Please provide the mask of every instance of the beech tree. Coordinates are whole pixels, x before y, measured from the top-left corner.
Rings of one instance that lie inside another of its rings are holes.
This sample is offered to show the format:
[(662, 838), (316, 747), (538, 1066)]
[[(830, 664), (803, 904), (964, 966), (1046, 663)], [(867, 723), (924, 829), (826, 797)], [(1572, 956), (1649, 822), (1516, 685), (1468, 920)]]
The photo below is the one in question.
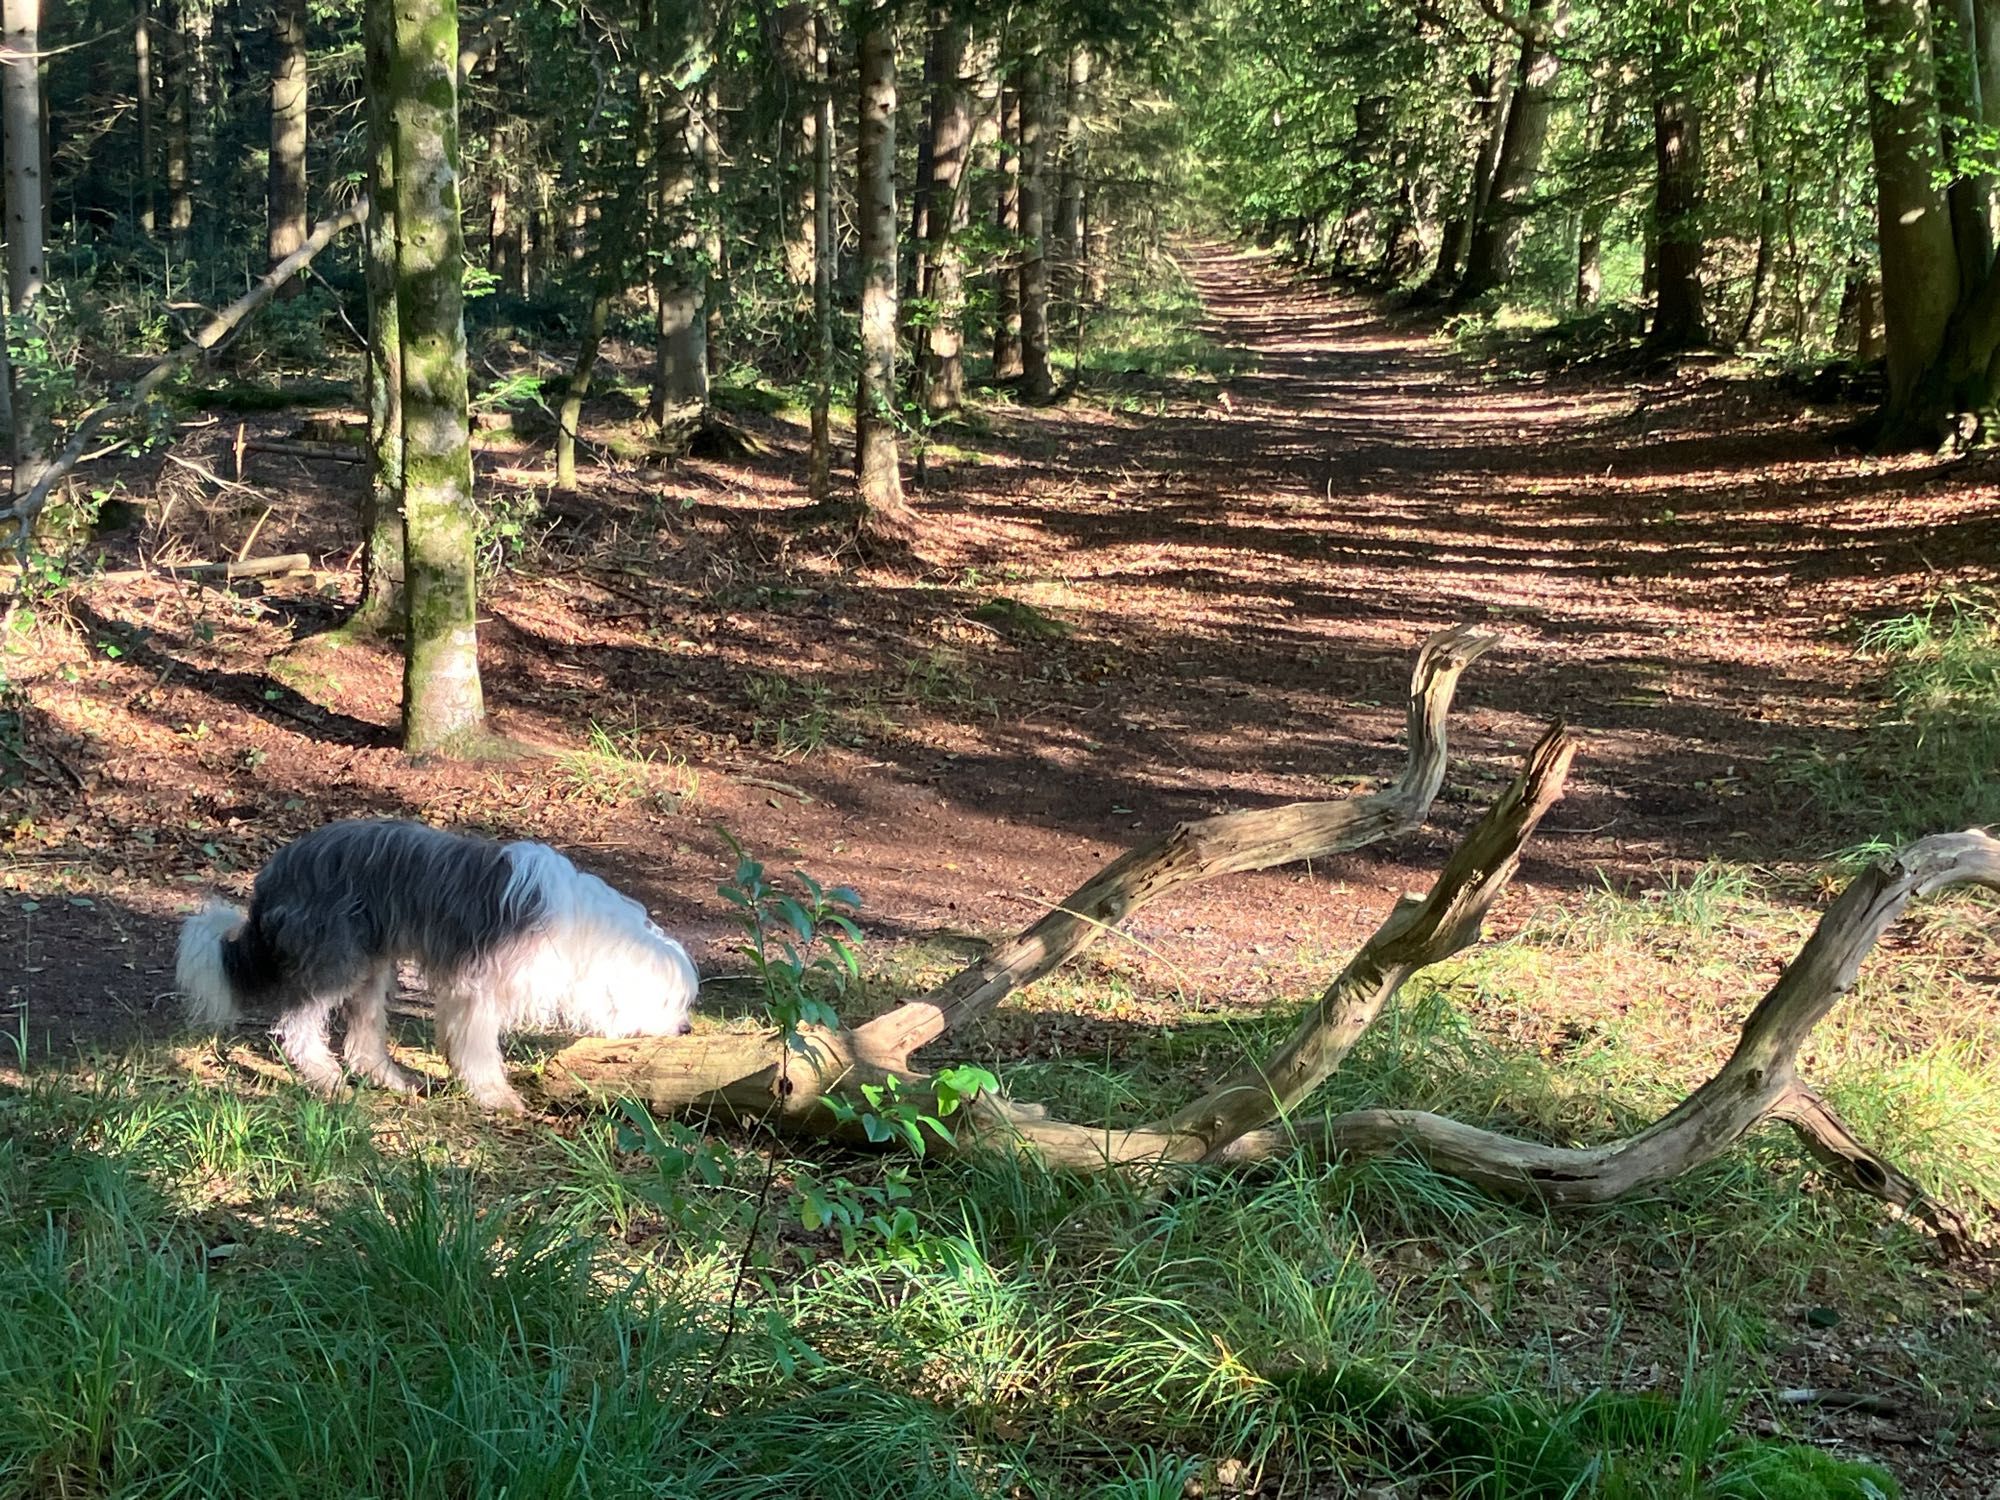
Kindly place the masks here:
[(475, 535), (463, 299), (464, 248), (460, 223), (458, 121), (458, 32), (456, 0), (367, 0), (391, 11), (388, 110), (392, 124), (396, 266), (395, 320), (399, 346), (402, 500), (407, 614), (403, 692), (403, 745), (413, 753), (466, 750), (484, 730), (484, 707), (477, 653)]

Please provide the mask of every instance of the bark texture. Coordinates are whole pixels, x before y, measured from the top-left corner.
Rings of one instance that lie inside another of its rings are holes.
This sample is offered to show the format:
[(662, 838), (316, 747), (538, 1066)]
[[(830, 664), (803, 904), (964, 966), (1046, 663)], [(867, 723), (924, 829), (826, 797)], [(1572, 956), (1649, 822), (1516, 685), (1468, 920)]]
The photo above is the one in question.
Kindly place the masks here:
[(1704, 307), (1701, 274), (1704, 245), (1699, 219), (1701, 202), (1700, 117), (1698, 105), (1674, 75), (1663, 78), (1654, 100), (1656, 182), (1655, 204), (1658, 268), (1653, 321), (1646, 343), (1652, 353), (1670, 353), (1703, 346), (1710, 341), (1710, 331)]
[[(15, 320), (32, 319), (46, 282), (41, 92), (39, 74), (39, 0), (5, 0), (0, 9), (0, 132), (3, 136), (8, 309)], [(13, 508), (23, 558), (31, 519), (46, 500), (48, 467), (44, 458), (48, 418), (32, 372), (10, 348), (5, 364), (12, 418)]]
[(1003, 246), (1000, 263), (993, 270), (995, 306), (991, 376), (996, 380), (1018, 379), (1022, 374), (1022, 321), (1017, 251), (1020, 229), (1020, 148), (1022, 121), (1021, 99), (1016, 87), (1003, 87), (999, 105), (999, 130), (996, 142), (998, 169), (994, 225)]
[(1049, 286), (1046, 239), (1048, 196), (1048, 167), (1045, 130), (1047, 111), (1046, 66), (1038, 53), (1027, 58), (1017, 74), (1016, 86), (1020, 99), (1019, 235), (1021, 240), (1019, 282), (1023, 392), (1030, 400), (1046, 400), (1055, 387), (1050, 363)]
[(306, 0), (273, 0), (271, 19), (272, 62), (267, 203), (267, 241), (269, 260), (274, 264), (293, 254), (307, 234), (307, 179), (308, 73), (306, 35), (307, 15)]
[(456, 0), (394, 0), (390, 95), (394, 135), (398, 326), (400, 334), (403, 489), (407, 615), (403, 690), (404, 748), (412, 754), (463, 751), (484, 733), (484, 710), (477, 654), (475, 528), (468, 412), (468, 373), (462, 302), (463, 267), (457, 110), (458, 48)]
[(866, 528), (879, 536), (907, 536), (910, 524), (900, 479), (900, 451), (895, 422), (898, 295), (895, 192), (896, 59), (892, 7), (886, 0), (870, 0), (856, 16), (860, 112), (857, 182), (861, 286), (860, 353), (855, 405), (857, 485)]
[(933, 42), (933, 80), (930, 117), (932, 202), (928, 216), (927, 283), (919, 289), (929, 304), (919, 338), (919, 372), (925, 410), (934, 416), (956, 411), (963, 401), (963, 323), (965, 300), (963, 256), (958, 238), (967, 226), (969, 203), (966, 169), (972, 142), (972, 113), (968, 79), (969, 27), (946, 12), (940, 14)]
[(399, 633), (405, 622), (401, 333), (397, 312), (397, 245), (395, 223), (395, 137), (390, 106), (394, 41), (391, 6), (372, 0), (364, 8), (363, 23), (368, 201), (373, 209), (364, 224), (364, 273), (368, 314), (368, 346), (365, 366), (370, 461), (362, 513), (364, 549), (361, 593), (353, 624), (373, 634)]
[(1868, 38), (1869, 129), (1873, 152), (1888, 388), (1883, 417), (1892, 434), (1913, 420), (1920, 381), (1938, 360), (1960, 288), (1953, 234), (1944, 195), (1938, 185), (1943, 176), (1928, 0), (1863, 0), (1862, 12)]

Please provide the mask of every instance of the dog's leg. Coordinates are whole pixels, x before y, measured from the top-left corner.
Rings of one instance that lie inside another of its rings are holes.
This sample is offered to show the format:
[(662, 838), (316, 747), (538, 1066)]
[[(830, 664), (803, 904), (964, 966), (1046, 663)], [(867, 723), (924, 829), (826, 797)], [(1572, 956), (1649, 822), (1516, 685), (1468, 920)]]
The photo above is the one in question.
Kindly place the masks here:
[(474, 1099), (486, 1108), (525, 1114), (527, 1107), (508, 1081), (500, 1046), (501, 1025), (497, 1013), (483, 995), (446, 991), (438, 995), (436, 1006), (439, 1044), (448, 1062)]
[(330, 1014), (344, 996), (335, 994), (330, 996), (312, 996), (286, 1009), (270, 1031), (280, 1050), (304, 1084), (317, 1093), (330, 1096), (339, 1093), (344, 1081), (344, 1074), (328, 1045), (327, 1028)]
[(393, 1061), (386, 1047), (388, 999), (395, 989), (395, 965), (387, 963), (369, 975), (346, 1000), (346, 1030), (341, 1054), (349, 1071), (384, 1088), (407, 1093), (417, 1091), (417, 1080)]

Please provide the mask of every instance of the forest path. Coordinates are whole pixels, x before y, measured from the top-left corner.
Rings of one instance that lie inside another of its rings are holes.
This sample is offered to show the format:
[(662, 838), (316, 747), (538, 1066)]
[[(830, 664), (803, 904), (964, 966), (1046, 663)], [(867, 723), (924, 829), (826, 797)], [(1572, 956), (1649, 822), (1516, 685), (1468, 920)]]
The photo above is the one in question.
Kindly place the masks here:
[[(859, 888), (873, 943), (1008, 931), (1033, 919), (1122, 849), (1181, 820), (1232, 808), (1341, 795), (1402, 765), (1402, 691), (1421, 638), (1459, 620), (1493, 625), (1505, 640), (1461, 685), (1447, 786), (1426, 831), (1312, 867), (1220, 881), (1143, 912), (1103, 960), (1130, 969), (1138, 1020), (1308, 988), (1381, 919), (1397, 891), (1426, 886), (1450, 841), (1505, 782), (1549, 718), (1565, 717), (1585, 738), (1567, 797), (1545, 823), (1495, 929), (1599, 883), (1659, 887), (1687, 863), (1819, 855), (1832, 845), (1763, 773), (1775, 750), (1836, 745), (1867, 710), (1847, 624), (1920, 601), (1973, 565), (1992, 529), (1995, 493), (1976, 469), (1844, 453), (1831, 438), (1841, 414), (1812, 415), (1740, 381), (1533, 376), (1488, 368), (1370, 299), (1298, 281), (1266, 257), (1200, 245), (1183, 258), (1232, 371), (1216, 378), (1117, 376), (1047, 408), (985, 406), (942, 437), (912, 495), (924, 523), (916, 557), (863, 560), (798, 539), (803, 435), (773, 420), (771, 453), (739, 464), (607, 465), (554, 521), (553, 541), (487, 590), (481, 662), (501, 728), (566, 753), (503, 767), (408, 763), (395, 747), (398, 666), (392, 652), (287, 659), (336, 607), (310, 583), (221, 612), (192, 607), (173, 584), (91, 597), (80, 617), (120, 649), (62, 664), (29, 688), (36, 743), (74, 776), (28, 789), (0, 945), (29, 979), (9, 991), (49, 1049), (163, 1018), (174, 921), (202, 888), (242, 890), (276, 844), (332, 817), (397, 814), (554, 842), (646, 901), (713, 972), (739, 966), (728, 907), (716, 897), (724, 827), (769, 861)], [(350, 473), (289, 474), (268, 535), (328, 557), (351, 554)], [(694, 795), (676, 812), (644, 792), (650, 773), (574, 759), (598, 724), (686, 774)], [(484, 486), (533, 485), (546, 455), (532, 443), (483, 455)], [(984, 615), (999, 596), (1032, 605), (1055, 634)], [(1030, 1046), (1064, 1045), (1045, 1014), (1008, 1011)]]
[[(1928, 459), (1877, 461), (1835, 447), (1835, 417), (1804, 414), (1746, 383), (1670, 376), (1619, 383), (1600, 376), (1536, 377), (1490, 369), (1370, 299), (1301, 282), (1264, 257), (1203, 245), (1184, 257), (1216, 343), (1237, 354), (1240, 368), (1136, 427), (1092, 428), (1057, 415), (1036, 478), (966, 511), (954, 559), (968, 567), (1031, 564), (1066, 581), (1066, 603), (1156, 658), (1183, 657), (1199, 707), (1179, 698), (1174, 746), (1219, 773), (1355, 770), (1353, 749), (1395, 737), (1400, 725), (1365, 712), (1389, 692), (1398, 660), (1427, 632), (1462, 619), (1494, 625), (1507, 645), (1469, 673), (1456, 726), (1472, 762), (1497, 775), (1550, 717), (1569, 718), (1587, 737), (1570, 797), (1543, 844), (1540, 868), (1643, 870), (1671, 859), (1796, 853), (1797, 820), (1734, 799), (1776, 749), (1835, 739), (1862, 714), (1849, 622), (1874, 610), (1915, 607), (1991, 521), (1990, 494), (1913, 495), (1938, 467)], [(1143, 720), (1155, 685), (1141, 678), (1125, 689), (1124, 706)], [(998, 516), (1016, 523), (1001, 543), (978, 541), (977, 523)]]

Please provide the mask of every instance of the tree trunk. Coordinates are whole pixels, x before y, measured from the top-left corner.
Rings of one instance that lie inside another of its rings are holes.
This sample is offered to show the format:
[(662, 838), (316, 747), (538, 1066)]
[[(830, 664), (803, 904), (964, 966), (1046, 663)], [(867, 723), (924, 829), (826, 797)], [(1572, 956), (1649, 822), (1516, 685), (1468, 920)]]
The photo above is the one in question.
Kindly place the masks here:
[[(43, 130), (39, 50), (39, 0), (4, 0), (0, 7), (0, 135), (4, 135), (4, 173), (8, 307), (12, 324), (7, 335), (6, 366), (12, 415), (12, 493), (16, 506), (23, 505), (41, 478), (46, 465), (47, 414), (36, 378), (24, 376), (22, 357), (11, 345), (33, 325), (45, 283)], [(18, 543), (25, 557), (28, 518), (23, 519)]]
[(364, 226), (364, 274), (368, 315), (368, 347), (365, 365), (370, 461), (362, 513), (364, 546), (360, 597), (351, 626), (378, 636), (400, 633), (408, 618), (404, 591), (403, 434), (401, 336), (397, 313), (396, 154), (395, 123), (392, 115), (394, 34), (392, 0), (368, 0), (363, 17), (367, 192), (372, 211)]
[(307, 183), (306, 160), (308, 118), (307, 9), (305, 0), (272, 0), (271, 31), (273, 54), (271, 78), (268, 189), (268, 259), (274, 264), (295, 252), (307, 234)]
[(1423, 289), (1429, 295), (1441, 295), (1454, 287), (1469, 244), (1473, 227), (1482, 218), (1505, 131), (1513, 90), (1517, 56), (1512, 50), (1494, 48), (1484, 80), (1473, 76), (1473, 130), (1479, 142), (1458, 207), (1442, 227), (1436, 264)]
[(180, 0), (171, 0), (163, 14), (167, 73), (164, 104), (164, 175), (167, 198), (167, 232), (176, 243), (185, 241), (193, 221), (191, 120), (193, 83), (193, 60)]
[(815, 60), (813, 5), (797, 0), (776, 11), (782, 118), (778, 138), (778, 171), (779, 215), (784, 276), (801, 305), (810, 301), (815, 273), (815, 215), (813, 197), (817, 103), (820, 86)]
[(1658, 249), (1658, 277), (1652, 325), (1645, 346), (1652, 354), (1669, 354), (1705, 345), (1711, 338), (1703, 303), (1701, 276), (1704, 246), (1700, 221), (1701, 195), (1700, 112), (1682, 77), (1686, 38), (1676, 36), (1677, 49), (1659, 61), (1655, 74), (1654, 118), (1656, 180), (1655, 220)]
[[(1486, 199), (1482, 203), (1471, 235), (1465, 272), (1456, 293), (1456, 300), (1467, 301), (1510, 284), (1527, 215), (1530, 210), (1555, 103), (1554, 87), (1559, 65), (1555, 51), (1539, 39), (1522, 40), (1515, 84)], [(1526, 11), (1529, 26), (1551, 36), (1561, 31), (1563, 0), (1531, 0)]]
[(136, 192), (140, 228), (150, 236), (156, 229), (153, 110), (154, 104), (154, 70), (152, 57), (150, 0), (135, 0), (133, 32), (135, 72), (135, 107), (137, 134)]
[(1050, 364), (1048, 274), (1045, 243), (1047, 191), (1047, 153), (1045, 147), (1046, 65), (1039, 53), (1030, 56), (1017, 73), (1021, 120), (1019, 194), (1021, 350), (1024, 394), (1031, 400), (1046, 400), (1055, 387)]
[(942, 11), (932, 47), (934, 79), (931, 101), (931, 178), (933, 201), (929, 217), (928, 284), (922, 289), (930, 305), (919, 336), (919, 373), (925, 410), (934, 417), (958, 410), (963, 398), (963, 318), (965, 301), (963, 255), (958, 239), (967, 225), (970, 196), (966, 168), (972, 140), (971, 104), (966, 75), (970, 27)]
[(1022, 335), (1019, 276), (1021, 138), (1022, 114), (1019, 91), (1008, 85), (1001, 90), (997, 146), (999, 169), (994, 223), (1001, 245), (994, 274), (995, 316), (993, 335), (992, 378), (997, 381), (1019, 378), (1023, 374)]
[[(1980, 74), (1975, 0), (1947, 0), (1938, 12), (1940, 40), (1947, 65), (1939, 70), (1940, 104), (1945, 160), (1951, 164), (1978, 163), (1976, 133), (1984, 118), (1983, 92), (1991, 82)], [(1946, 194), (1959, 270), (1959, 306), (1968, 305), (1977, 295), (1993, 263), (1993, 236), (1990, 219), (1994, 198), (1992, 172), (1976, 166), (1953, 177)]]
[(703, 93), (696, 138), (699, 155), (703, 194), (698, 215), (701, 234), (705, 321), (704, 351), (707, 380), (712, 381), (720, 369), (725, 355), (723, 310), (728, 300), (730, 267), (727, 242), (722, 234), (721, 203), (721, 170), (723, 147), (719, 132), (723, 114), (715, 72), (712, 66)]
[(908, 536), (913, 523), (903, 498), (896, 422), (897, 260), (894, 172), (895, 156), (896, 64), (892, 0), (867, 0), (855, 13), (858, 66), (859, 122), (856, 193), (861, 283), (860, 346), (855, 411), (858, 496), (867, 530), (884, 537)]
[(1883, 414), (1883, 436), (1890, 441), (1922, 434), (1927, 418), (1914, 411), (1920, 381), (1938, 358), (1958, 296), (1960, 278), (1950, 216), (1939, 185), (1943, 175), (1928, 0), (1863, 0), (1862, 11), (1868, 42), (1868, 113), (1874, 163), (1888, 389)]
[(1083, 238), (1083, 203), (1085, 183), (1084, 126), (1092, 68), (1092, 55), (1086, 47), (1078, 46), (1070, 51), (1064, 99), (1064, 120), (1057, 148), (1059, 169), (1055, 219), (1050, 235), (1051, 295), (1059, 310), (1074, 311), (1085, 249)]
[(899, 298), (899, 335), (905, 343), (912, 343), (916, 325), (911, 321), (921, 318), (929, 284), (930, 217), (933, 194), (933, 149), (937, 76), (941, 66), (938, 53), (943, 29), (950, 19), (942, 7), (933, 7), (924, 58), (922, 97), (930, 106), (916, 110), (915, 171), (910, 200), (909, 252)]
[(469, 431), (467, 351), (462, 310), (463, 249), (457, 109), (457, 0), (370, 0), (393, 10), (390, 104), (393, 122), (397, 264), (397, 315), (400, 338), (407, 619), (403, 692), (404, 748), (412, 754), (464, 751), (484, 733), (485, 721), (477, 654), (475, 516)]
[[(1972, 37), (1980, 90), (1980, 121), (1994, 138), (2000, 138), (2000, 0), (1973, 0)], [(2000, 243), (2000, 192), (1988, 191), (1988, 243)], [(2000, 159), (1989, 153), (1986, 162), (1990, 182), (2000, 171)]]
[[(1744, 315), (1738, 331), (1739, 342), (1753, 346), (1761, 342), (1766, 328), (1775, 262), (1775, 244), (1779, 231), (1774, 176), (1769, 159), (1768, 99), (1773, 75), (1769, 55), (1760, 57), (1752, 85), (1749, 112), (1749, 129), (1753, 167), (1758, 181), (1757, 227), (1758, 237)], [(1803, 342), (1803, 330), (1795, 330), (1795, 336)]]
[(814, 220), (813, 327), (812, 347), (813, 393), (808, 485), (810, 498), (823, 506), (831, 501), (832, 481), (831, 406), (834, 356), (833, 289), (836, 274), (834, 136), (831, 19), (822, 12), (816, 19), (812, 198)]
[(702, 5), (661, 0), (654, 19), (654, 46), (661, 102), (656, 128), (656, 194), (662, 243), (656, 269), (656, 357), (651, 406), (652, 420), (663, 429), (697, 423), (707, 409), (709, 390), (706, 308), (706, 270), (701, 215), (699, 113), (694, 97), (677, 80), (706, 61), (707, 25)]

